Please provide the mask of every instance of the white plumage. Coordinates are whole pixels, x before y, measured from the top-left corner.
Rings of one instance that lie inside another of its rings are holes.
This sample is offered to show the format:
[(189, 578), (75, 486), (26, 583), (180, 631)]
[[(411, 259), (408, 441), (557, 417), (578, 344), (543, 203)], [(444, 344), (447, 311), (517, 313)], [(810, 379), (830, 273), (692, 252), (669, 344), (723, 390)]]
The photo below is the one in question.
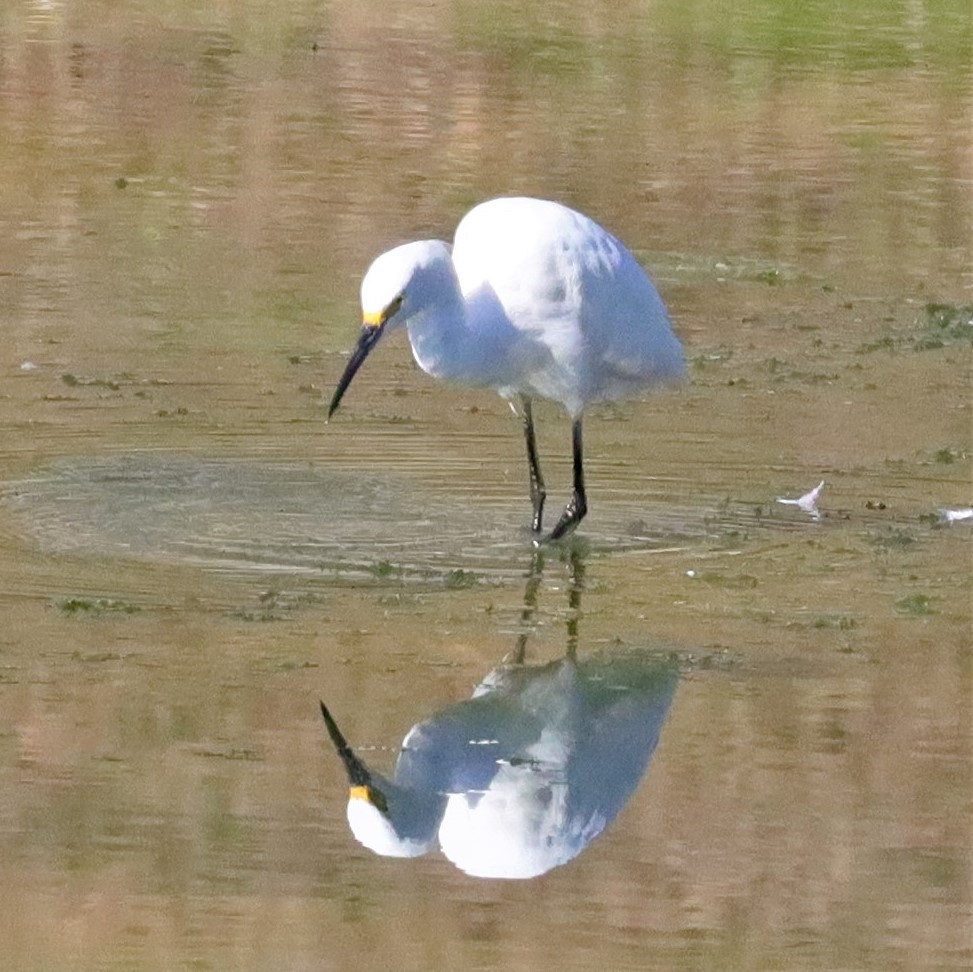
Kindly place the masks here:
[(529, 462), (534, 532), (541, 530), (545, 490), (536, 451), (530, 400), (538, 396), (562, 403), (573, 422), (574, 488), (572, 498), (548, 539), (559, 539), (575, 528), (587, 510), (583, 472), (581, 426), (583, 409), (589, 403), (625, 397), (684, 376), (682, 348), (673, 332), (664, 303), (646, 273), (620, 241), (588, 217), (555, 202), (529, 198), (499, 198), (476, 206), (458, 224), (453, 246), (438, 240), (411, 242), (380, 255), (366, 272), (361, 289), (364, 328), (330, 403), (330, 418), (359, 367), (384, 332), (406, 326), (416, 361), (431, 376), (492, 388), (509, 400), (520, 399)]

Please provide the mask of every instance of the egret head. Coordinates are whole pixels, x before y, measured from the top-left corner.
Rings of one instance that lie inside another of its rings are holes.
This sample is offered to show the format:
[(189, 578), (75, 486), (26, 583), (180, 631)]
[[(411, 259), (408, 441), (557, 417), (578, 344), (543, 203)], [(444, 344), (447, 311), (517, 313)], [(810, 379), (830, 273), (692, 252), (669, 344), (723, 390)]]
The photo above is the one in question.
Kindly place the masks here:
[(442, 798), (428, 800), (369, 770), (349, 746), (326, 706), (321, 702), (321, 710), (331, 739), (345, 767), (349, 781), (348, 823), (355, 837), (361, 844), (379, 855), (397, 857), (416, 857), (427, 853), (434, 846), (442, 809)]
[(382, 254), (373, 262), (366, 273), (361, 285), (362, 327), (358, 340), (332, 397), (328, 413), (329, 418), (333, 415), (354, 376), (386, 330), (394, 330), (406, 324), (409, 319), (433, 303), (444, 291), (442, 280), (448, 280), (450, 273), (455, 289), (455, 278), (448, 244), (440, 241), (418, 241), (397, 247)]

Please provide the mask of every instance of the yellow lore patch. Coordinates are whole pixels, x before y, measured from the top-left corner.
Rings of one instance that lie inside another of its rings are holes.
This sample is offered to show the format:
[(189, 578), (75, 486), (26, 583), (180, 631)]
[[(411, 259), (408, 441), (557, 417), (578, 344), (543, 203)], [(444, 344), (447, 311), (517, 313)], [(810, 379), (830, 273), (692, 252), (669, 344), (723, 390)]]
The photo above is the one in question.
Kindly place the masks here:
[(349, 799), (357, 799), (362, 800), (374, 806), (383, 813), (387, 813), (387, 802), (384, 795), (380, 790), (368, 785), (360, 785), (350, 787), (349, 792)]

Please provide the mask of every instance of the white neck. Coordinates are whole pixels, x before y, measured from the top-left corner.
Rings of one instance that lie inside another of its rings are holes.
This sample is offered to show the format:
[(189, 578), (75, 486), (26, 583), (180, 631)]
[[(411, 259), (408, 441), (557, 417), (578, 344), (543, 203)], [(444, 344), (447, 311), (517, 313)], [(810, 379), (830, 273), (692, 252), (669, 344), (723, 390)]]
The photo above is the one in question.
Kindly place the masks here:
[[(495, 295), (484, 288), (471, 294), (463, 294), (448, 250), (434, 266), (430, 266), (422, 282), (414, 280), (410, 296), (416, 302), (407, 319), (408, 332), (415, 359), (422, 369), (433, 376), (475, 385), (497, 388), (509, 381), (508, 355), (516, 334)], [(504, 374), (506, 381), (499, 380)]]

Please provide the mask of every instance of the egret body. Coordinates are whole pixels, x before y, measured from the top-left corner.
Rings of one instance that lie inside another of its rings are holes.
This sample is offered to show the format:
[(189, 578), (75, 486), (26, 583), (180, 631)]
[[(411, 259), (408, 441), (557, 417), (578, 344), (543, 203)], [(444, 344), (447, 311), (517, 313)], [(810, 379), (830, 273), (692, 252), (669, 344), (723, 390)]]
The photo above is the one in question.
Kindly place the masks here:
[(666, 307), (648, 276), (622, 242), (589, 218), (556, 202), (529, 198), (499, 198), (475, 206), (457, 226), (453, 246), (437, 239), (408, 243), (381, 254), (369, 268), (360, 287), (364, 327), (330, 402), (329, 419), (362, 363), (385, 332), (406, 327), (416, 362), (431, 376), (493, 389), (512, 402), (519, 399), (528, 457), (534, 533), (541, 533), (546, 491), (537, 453), (531, 403), (535, 396), (561, 402), (572, 420), (573, 493), (548, 539), (557, 540), (571, 532), (587, 513), (583, 466), (582, 413), (588, 403), (620, 399), (684, 377), (682, 348), (671, 327)]
[(324, 702), (320, 707), (331, 739), (348, 773), (347, 821), (356, 839), (375, 853), (391, 857), (418, 857), (438, 848), (464, 872), (483, 878), (533, 878), (576, 857), (613, 821), (635, 791), (655, 751), (679, 678), (672, 662), (634, 654), (630, 657), (578, 663), (568, 658), (542, 665), (505, 664), (487, 674), (469, 699), (448, 706), (413, 727), (404, 738), (391, 777), (370, 770), (351, 748)]

